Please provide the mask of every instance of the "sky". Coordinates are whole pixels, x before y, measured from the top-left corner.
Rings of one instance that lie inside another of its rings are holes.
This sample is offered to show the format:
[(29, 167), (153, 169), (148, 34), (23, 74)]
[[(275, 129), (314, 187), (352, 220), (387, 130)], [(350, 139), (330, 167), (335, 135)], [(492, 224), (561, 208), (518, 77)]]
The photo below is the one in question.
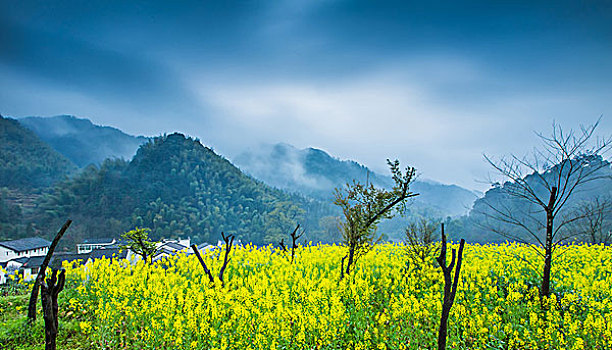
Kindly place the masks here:
[(554, 121), (567, 129), (594, 122), (603, 115), (597, 134), (612, 134), (612, 1), (368, 1), (314, 0), (224, 1), (2, 0), (0, 6), (0, 114), (11, 117), (73, 115), (118, 128), (130, 134), (151, 136), (177, 131), (199, 138), (203, 143), (229, 159), (260, 144), (287, 143), (300, 148), (316, 147), (342, 159), (353, 159), (381, 173), (387, 173), (386, 158), (398, 159), (404, 164), (416, 167), (421, 177), (481, 191), (488, 189), (487, 178), (494, 175), (482, 154), (497, 157), (509, 154), (527, 154), (540, 144), (534, 131), (548, 133)]

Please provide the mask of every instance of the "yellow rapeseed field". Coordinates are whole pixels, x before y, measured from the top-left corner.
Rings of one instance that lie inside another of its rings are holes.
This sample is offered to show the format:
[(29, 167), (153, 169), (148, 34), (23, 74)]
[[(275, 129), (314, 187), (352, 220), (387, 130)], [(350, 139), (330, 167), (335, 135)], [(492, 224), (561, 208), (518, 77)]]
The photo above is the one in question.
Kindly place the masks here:
[[(424, 262), (411, 261), (404, 245), (385, 244), (376, 247), (359, 261), (352, 275), (339, 282), (339, 266), (345, 247), (322, 245), (300, 247), (292, 265), (282, 251), (271, 247), (256, 248), (248, 245), (234, 248), (225, 276), (226, 286), (210, 284), (195, 255), (179, 254), (162, 263), (133, 265), (121, 260), (99, 260), (84, 266), (68, 266), (68, 277), (78, 291), (69, 302), (71, 308), (94, 315), (79, 325), (101, 348), (124, 349), (429, 349), (435, 347), (441, 308), (443, 284), (442, 274), (433, 257)], [(533, 248), (518, 244), (466, 245), (458, 292), (449, 320), (449, 349), (612, 349), (612, 247), (592, 245), (574, 245), (558, 248), (565, 251), (555, 257), (552, 274), (554, 295), (546, 300), (540, 300), (538, 293), (540, 263)], [(204, 255), (204, 260), (214, 273), (219, 271), (223, 257), (219, 250)]]

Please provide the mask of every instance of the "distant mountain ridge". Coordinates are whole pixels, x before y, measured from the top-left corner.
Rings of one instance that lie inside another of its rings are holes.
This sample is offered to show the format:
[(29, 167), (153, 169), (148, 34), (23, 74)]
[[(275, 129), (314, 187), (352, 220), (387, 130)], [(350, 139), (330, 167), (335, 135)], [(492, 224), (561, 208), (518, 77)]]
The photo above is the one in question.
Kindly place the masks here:
[[(473, 208), (465, 221), (466, 233), (472, 241), (483, 242), (496, 240), (503, 241), (508, 237), (490, 233), (493, 226), (498, 231), (507, 232), (510, 236), (519, 237), (526, 241), (533, 241), (533, 237), (528, 232), (544, 237), (546, 214), (542, 207), (522, 198), (509, 194), (515, 184), (509, 181), (501, 184), (497, 184), (486, 192), (484, 196), (476, 201)], [(584, 155), (581, 166), (597, 169), (592, 178), (576, 187), (572, 194), (558, 212), (556, 226), (566, 218), (576, 217), (577, 208), (582, 203), (595, 201), (595, 199), (608, 200), (612, 197), (612, 164), (600, 155)], [(523, 179), (540, 199), (547, 199), (550, 192), (544, 185), (541, 179), (554, 183), (560, 167), (557, 163), (549, 171), (539, 174), (533, 173), (526, 175)], [(563, 227), (555, 226), (555, 230), (559, 230), (560, 235), (566, 230), (570, 231), (575, 228), (570, 224)], [(519, 222), (521, 222), (521, 226), (513, 224), (505, 216), (509, 213)], [(608, 208), (604, 215), (611, 215)], [(580, 224), (581, 220), (577, 220), (574, 224)], [(577, 162), (574, 158), (571, 162)], [(563, 188), (562, 182), (559, 188)]]
[(94, 124), (88, 119), (83, 119), (68, 115), (50, 117), (27, 117), (19, 119), (20, 123), (35, 133), (44, 141), (79, 167), (84, 167), (90, 164), (100, 165), (106, 158), (121, 158), (129, 160), (135, 155), (138, 147), (148, 141), (147, 137), (129, 135), (116, 128)]
[[(288, 144), (280, 143), (245, 152), (232, 159), (233, 163), (255, 178), (271, 186), (291, 192), (295, 192), (328, 202), (332, 201), (334, 188), (343, 186), (354, 179), (362, 183), (369, 182), (376, 186), (389, 188), (392, 184), (392, 180), (389, 176), (375, 173), (363, 165), (351, 160), (341, 160), (333, 157), (324, 151), (316, 148), (298, 149)], [(43, 140), (80, 167), (90, 164), (100, 165), (106, 158), (122, 158), (128, 160), (134, 156), (139, 146), (147, 142), (148, 138), (132, 136), (112, 127), (95, 125), (89, 120), (67, 115), (44, 118), (40, 117), (28, 117), (19, 119), (20, 123), (31, 129)], [(473, 192), (456, 185), (445, 185), (426, 180), (416, 180), (411, 189), (420, 194), (415, 201), (418, 207), (427, 207), (440, 216), (456, 216), (466, 214), (478, 196)]]
[(0, 187), (7, 187), (13, 189), (38, 189), (50, 186), (76, 171), (76, 166), (69, 160), (40, 139), (35, 133), (22, 126), (17, 120), (0, 116), (0, 172)]
[[(268, 184), (285, 190), (302, 193), (321, 200), (332, 200), (334, 188), (343, 186), (354, 179), (362, 183), (368, 182), (380, 187), (390, 188), (393, 182), (390, 176), (381, 175), (354, 161), (337, 159), (322, 150), (313, 148), (297, 149), (289, 144), (279, 144), (263, 146), (255, 150), (244, 152), (233, 159), (235, 164), (250, 175)], [(456, 185), (446, 185), (427, 180), (422, 181), (416, 180), (411, 187), (412, 191), (420, 194), (415, 200), (416, 205), (429, 207), (443, 216), (456, 216), (466, 214), (478, 196), (473, 192)]]
[(330, 214), (330, 208), (296, 195), (291, 195), (268, 186), (247, 176), (225, 159), (204, 146), (197, 140), (175, 133), (154, 138), (140, 147), (137, 153), (130, 162), (118, 159), (105, 161), (100, 168), (89, 167), (73, 178), (56, 186), (40, 203), (39, 223), (52, 223), (52, 227), (59, 226), (64, 218), (71, 217), (75, 222), (71, 229), (72, 237), (93, 238), (119, 234), (137, 226), (150, 228), (152, 239), (184, 237), (189, 236), (197, 242), (216, 242), (222, 232), (233, 234), (243, 241), (258, 244), (276, 243), (293, 229), (298, 222), (307, 229), (311, 239), (317, 238), (318, 218)]

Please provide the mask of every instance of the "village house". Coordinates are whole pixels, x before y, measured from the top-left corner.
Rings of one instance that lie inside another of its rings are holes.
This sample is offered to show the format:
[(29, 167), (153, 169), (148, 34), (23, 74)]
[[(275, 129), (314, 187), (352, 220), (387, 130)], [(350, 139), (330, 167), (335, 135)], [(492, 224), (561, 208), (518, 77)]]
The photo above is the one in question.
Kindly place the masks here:
[[(5, 270), (7, 275), (13, 274), (18, 270), (19, 279), (27, 282), (35, 279), (38, 274), (44, 260), (46, 256), (36, 256), (32, 257), (26, 257), (16, 258), (5, 263)], [(83, 264), (88, 258), (90, 254), (59, 253), (55, 253), (50, 262), (49, 267), (56, 269), (61, 268), (64, 261), (70, 262), (75, 261), (79, 261)], [(7, 277), (1, 280), (0, 284), (6, 283)]]
[(91, 239), (86, 239), (83, 243), (77, 244), (77, 254), (82, 254), (89, 253), (97, 249), (105, 249), (115, 245), (118, 243), (116, 239), (112, 238), (93, 238)]
[(153, 262), (169, 256), (177, 254), (178, 252), (182, 252), (189, 253), (191, 242), (190, 238), (179, 240), (163, 240), (156, 244), (156, 253), (153, 258)]
[(4, 241), (0, 242), (0, 262), (7, 262), (16, 258), (28, 257), (45, 256), (47, 253), (51, 242), (39, 237), (30, 237), (32, 238), (27, 238), (9, 241)]

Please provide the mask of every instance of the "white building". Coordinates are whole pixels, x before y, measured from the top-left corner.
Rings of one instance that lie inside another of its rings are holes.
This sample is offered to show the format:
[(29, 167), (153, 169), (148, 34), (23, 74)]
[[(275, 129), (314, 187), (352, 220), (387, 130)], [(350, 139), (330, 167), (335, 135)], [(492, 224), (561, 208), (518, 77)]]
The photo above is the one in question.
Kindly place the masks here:
[(51, 242), (38, 237), (33, 237), (16, 240), (0, 242), (0, 262), (6, 262), (15, 258), (28, 257), (45, 256), (47, 253)]
[(95, 238), (93, 239), (87, 239), (82, 243), (77, 245), (77, 254), (84, 254), (89, 253), (97, 249), (105, 249), (110, 247), (116, 244), (118, 242), (113, 238)]
[(156, 253), (153, 258), (153, 261), (156, 261), (164, 257), (165, 257), (177, 254), (179, 252), (189, 252), (191, 243), (190, 237), (186, 239), (181, 239), (175, 240), (165, 239), (160, 242), (156, 243)]
[(5, 268), (6, 268), (5, 263), (0, 263), (0, 285), (2, 285), (6, 283), (7, 276), (8, 274)]

